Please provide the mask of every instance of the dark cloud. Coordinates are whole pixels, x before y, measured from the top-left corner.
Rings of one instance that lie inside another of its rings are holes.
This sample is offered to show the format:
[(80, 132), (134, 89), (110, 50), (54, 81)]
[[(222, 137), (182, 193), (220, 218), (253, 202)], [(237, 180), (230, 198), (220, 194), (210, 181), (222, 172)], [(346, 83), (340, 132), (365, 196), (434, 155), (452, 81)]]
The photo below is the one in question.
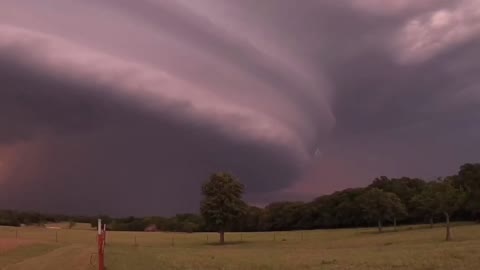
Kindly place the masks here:
[(13, 169), (14, 173), (2, 183), (2, 206), (86, 213), (138, 214), (173, 213), (195, 209), (198, 203), (200, 186), (212, 172), (223, 170), (236, 173), (253, 193), (287, 186), (299, 171), (299, 164), (286, 153), (272, 145), (262, 144), (247, 140), (226, 138), (210, 124), (172, 118), (168, 113), (164, 115), (154, 115), (139, 108), (111, 98), (94, 95), (97, 86), (76, 81), (62, 80), (29, 68), (16, 65), (2, 58), (0, 79), (3, 83), (0, 106), (2, 114), (2, 133), (0, 144), (30, 143), (33, 150), (22, 156)]
[[(377, 0), (321, 1), (278, 1), (274, 4), (262, 1), (88, 1), (71, 3), (49, 0), (50, 5), (25, 0), (1, 2), (0, 7), (0, 104), (0, 199), (3, 206), (84, 213), (106, 212), (113, 214), (169, 214), (182, 211), (195, 211), (198, 207), (200, 185), (212, 171), (222, 170), (234, 172), (247, 185), (247, 198), (253, 203), (264, 204), (271, 200), (305, 199), (337, 189), (365, 184), (378, 175), (432, 177), (453, 173), (461, 163), (479, 160), (480, 82), (477, 76), (480, 66), (478, 2), (471, 0), (443, 1), (398, 0), (379, 5)], [(321, 155), (311, 158), (315, 150)]]
[[(99, 96), (94, 96), (83, 91), (88, 86), (79, 82), (72, 82), (53, 77), (49, 74), (45, 74), (15, 62), (11, 56), (0, 55), (0, 78), (2, 85), (0, 104), (0, 120), (2, 124), (2, 131), (0, 135), (0, 144), (14, 143), (18, 140), (29, 140), (45, 133), (60, 135), (78, 132), (87, 132), (91, 129), (103, 125), (102, 119), (108, 110), (104, 100)], [(73, 91), (63, 91), (69, 88)]]
[[(334, 106), (335, 115), (337, 120), (336, 132), (337, 136), (349, 136), (352, 132), (358, 136), (385, 132), (390, 130), (415, 129), (418, 125), (420, 129), (426, 125), (437, 128), (442, 128), (446, 131), (457, 122), (468, 121), (476, 121), (478, 114), (477, 108), (478, 100), (478, 82), (475, 73), (479, 66), (478, 64), (469, 65), (460, 73), (450, 70), (460, 62), (477, 63), (480, 39), (451, 48), (438, 57), (422, 63), (408, 66), (400, 65), (383, 53), (375, 51), (366, 51), (337, 66), (332, 72), (337, 91), (337, 101)], [(343, 79), (346, 71), (349, 75), (348, 80)], [(465, 89), (469, 89), (469, 93), (465, 93)], [(470, 94), (472, 99), (466, 97)]]

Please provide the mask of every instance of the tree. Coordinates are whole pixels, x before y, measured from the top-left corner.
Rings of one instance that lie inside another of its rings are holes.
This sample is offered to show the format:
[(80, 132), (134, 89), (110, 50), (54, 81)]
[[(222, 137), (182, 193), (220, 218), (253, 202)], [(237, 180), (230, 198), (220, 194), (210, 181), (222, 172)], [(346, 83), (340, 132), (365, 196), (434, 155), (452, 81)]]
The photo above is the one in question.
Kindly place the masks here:
[(413, 197), (422, 191), (426, 184), (424, 180), (416, 178), (403, 177), (399, 178), (392, 178), (390, 179), (384, 176), (375, 179), (369, 187), (378, 188), (384, 191), (393, 193), (397, 195), (405, 206), (408, 212), (414, 212), (415, 206), (411, 205), (412, 199)]
[(372, 188), (363, 194), (359, 196), (358, 201), (365, 215), (366, 219), (372, 221), (376, 221), (378, 225), (378, 231), (381, 232), (384, 230), (382, 225), (384, 220), (393, 220), (396, 230), (396, 222), (397, 218), (401, 216), (406, 215), (406, 211), (405, 207), (402, 203), (398, 196), (393, 193), (383, 191), (377, 188)]
[(465, 211), (478, 220), (480, 220), (480, 163), (472, 164), (468, 163), (461, 166), (457, 176), (452, 177), (454, 186), (460, 188), (466, 192)]
[(394, 231), (397, 231), (397, 221), (403, 219), (408, 216), (406, 208), (404, 204), (399, 199), (398, 201), (394, 198), (392, 198), (394, 203), (392, 205), (391, 212), (392, 210), (391, 219), (393, 219), (394, 229)]
[(211, 175), (209, 181), (202, 186), (202, 193), (205, 197), (201, 203), (201, 212), (207, 225), (208, 226), (218, 231), (220, 235), (220, 244), (224, 244), (224, 234), (228, 225), (237, 220), (239, 216), (243, 214), (246, 208), (246, 203), (241, 199), (244, 192), (244, 186), (236, 179), (231, 175), (227, 173), (216, 173)]
[(433, 187), (434, 195), (435, 208), (437, 213), (441, 213), (445, 216), (446, 224), (446, 241), (451, 241), (450, 223), (450, 219), (451, 215), (461, 207), (464, 203), (467, 197), (465, 192), (459, 188), (455, 187), (453, 184), (452, 178), (446, 178), (448, 179), (441, 180), (437, 182), (432, 183)]
[(429, 183), (421, 192), (417, 194), (412, 198), (410, 203), (414, 208), (416, 213), (425, 217), (428, 217), (430, 225), (430, 228), (433, 228), (433, 218), (437, 211), (437, 205), (435, 193), (433, 186), (435, 184)]
[(289, 230), (298, 229), (297, 226), (303, 215), (302, 211), (305, 204), (302, 202), (277, 202), (266, 206), (265, 210), (265, 214), (264, 221), (266, 226), (268, 230)]
[(244, 213), (241, 217), (239, 221), (235, 223), (234, 229), (237, 231), (248, 231), (246, 232), (260, 231), (264, 229), (263, 218), (264, 220), (264, 210), (261, 208), (253, 206), (247, 206)]
[(337, 219), (340, 224), (344, 227), (349, 227), (353, 226), (357, 227), (364, 223), (363, 218), (363, 209), (359, 206), (358, 199), (362, 194), (366, 192), (366, 189), (362, 188), (357, 188), (355, 189), (349, 189), (336, 193), (340, 200), (335, 209)]

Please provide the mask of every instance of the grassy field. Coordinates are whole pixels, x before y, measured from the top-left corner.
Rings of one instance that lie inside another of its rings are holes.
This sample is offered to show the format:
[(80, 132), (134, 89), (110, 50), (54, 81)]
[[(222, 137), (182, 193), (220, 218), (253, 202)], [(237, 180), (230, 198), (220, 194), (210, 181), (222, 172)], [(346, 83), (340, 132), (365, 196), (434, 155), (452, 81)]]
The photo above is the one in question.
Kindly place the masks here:
[[(353, 229), (266, 233), (232, 233), (225, 235), (229, 245), (221, 246), (216, 245), (218, 235), (211, 233), (182, 234), (178, 233), (152, 233), (108, 232), (106, 262), (108, 270), (136, 269), (140, 270), (161, 269), (236, 269), (266, 269), (408, 269), (457, 269), (479, 270), (480, 262), (480, 225), (468, 225), (462, 224), (453, 228), (454, 241), (443, 242), (444, 228), (401, 227), (399, 232), (386, 232), (378, 235), (374, 229)], [(88, 230), (86, 226), (79, 225), (71, 229), (48, 229), (36, 227), (17, 228), (7, 227), (0, 227), (0, 269), (19, 270), (96, 269), (95, 257), (96, 237), (94, 230)]]

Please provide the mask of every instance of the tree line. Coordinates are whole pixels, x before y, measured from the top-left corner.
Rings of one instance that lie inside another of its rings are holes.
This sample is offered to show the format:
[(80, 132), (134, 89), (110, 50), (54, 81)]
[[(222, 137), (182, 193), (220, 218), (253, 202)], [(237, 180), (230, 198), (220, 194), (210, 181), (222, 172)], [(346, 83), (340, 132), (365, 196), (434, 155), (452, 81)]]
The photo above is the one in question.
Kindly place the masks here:
[[(381, 233), (385, 223), (390, 223), (396, 231), (397, 222), (408, 224), (428, 222), (432, 228), (435, 221), (443, 220), (446, 225), (446, 240), (451, 240), (450, 227), (451, 219), (469, 221), (480, 220), (480, 164), (463, 164), (456, 175), (430, 181), (426, 181), (418, 178), (388, 178), (384, 176), (375, 179), (369, 186), (362, 188), (347, 189), (328, 195), (321, 196), (310, 202), (278, 202), (270, 204), (263, 208), (244, 205), (239, 199), (238, 192), (233, 193), (228, 190), (243, 190), (243, 185), (232, 180), (230, 175), (220, 174), (214, 174), (203, 188), (204, 199), (201, 210), (203, 216), (209, 229), (215, 228), (221, 236), (226, 229), (242, 231), (265, 231), (302, 230), (328, 228), (341, 228), (367, 226), (376, 226)], [(235, 216), (222, 214), (229, 211), (236, 214)], [(228, 184), (219, 185), (222, 181)], [(206, 188), (211, 189), (206, 193)]]
[[(466, 221), (480, 220), (480, 163), (474, 164), (467, 163), (461, 166), (457, 174), (432, 181), (426, 181), (422, 179), (405, 177), (398, 178), (378, 177), (367, 187), (346, 189), (332, 194), (320, 196), (310, 202), (290, 201), (275, 202), (263, 207), (249, 206), (240, 199), (244, 188), (242, 184), (231, 175), (223, 173), (213, 174), (202, 188), (203, 199), (200, 214), (181, 214), (171, 217), (136, 217), (116, 218), (101, 216), (107, 223), (110, 230), (143, 231), (153, 224), (157, 230), (166, 231), (190, 232), (207, 231), (264, 231), (303, 230), (329, 228), (342, 228), (368, 226), (376, 226), (380, 232), (386, 224), (394, 226), (398, 223), (405, 224), (425, 223), (433, 224), (440, 221), (449, 223), (451, 220)], [(54, 215), (46, 215), (32, 212), (0, 211), (0, 225), (38, 224), (44, 222), (72, 221), (77, 222), (90, 222), (95, 226), (97, 217)]]
[(42, 213), (34, 211), (26, 211), (4, 210), (0, 210), (0, 226), (11, 226), (32, 225), (36, 225), (41, 226), (47, 223), (67, 222), (76, 223), (91, 223), (94, 217), (88, 216), (75, 216), (60, 214), (52, 214)]

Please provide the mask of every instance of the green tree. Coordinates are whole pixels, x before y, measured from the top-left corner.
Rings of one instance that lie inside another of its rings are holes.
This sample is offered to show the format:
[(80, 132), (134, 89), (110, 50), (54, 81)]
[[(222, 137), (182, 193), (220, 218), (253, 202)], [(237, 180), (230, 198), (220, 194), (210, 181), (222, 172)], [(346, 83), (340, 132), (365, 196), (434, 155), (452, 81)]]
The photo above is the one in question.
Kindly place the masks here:
[(226, 228), (239, 218), (244, 212), (246, 208), (246, 203), (241, 199), (244, 192), (244, 185), (228, 173), (216, 173), (211, 175), (209, 181), (202, 186), (202, 193), (204, 197), (201, 203), (201, 212), (207, 225), (208, 226), (218, 231), (220, 235), (220, 244), (224, 244), (224, 235)]
[(422, 191), (426, 184), (426, 183), (423, 179), (405, 177), (399, 178), (390, 178), (383, 176), (375, 179), (369, 187), (378, 188), (384, 191), (393, 193), (397, 195), (405, 206), (408, 212), (414, 212), (415, 206), (411, 205), (412, 199), (413, 197)]
[(397, 231), (397, 221), (403, 219), (408, 216), (408, 213), (405, 206), (399, 198), (398, 200), (394, 197), (390, 199), (393, 201), (391, 208), (392, 213), (391, 218), (393, 222), (394, 227), (394, 231)]
[(302, 218), (304, 203), (302, 202), (277, 202), (266, 206), (265, 211), (264, 221), (266, 226), (268, 230), (288, 230), (297, 229), (297, 225)]
[(445, 216), (446, 226), (446, 241), (451, 241), (450, 222), (450, 218), (453, 213), (461, 208), (467, 198), (466, 194), (462, 189), (455, 187), (451, 177), (437, 182), (432, 183), (433, 187), (434, 194), (435, 208), (437, 213), (441, 213)]
[(264, 210), (261, 208), (253, 206), (248, 206), (238, 222), (235, 223), (234, 229), (237, 231), (245, 231), (250, 232), (262, 230), (264, 227), (263, 223), (264, 215)]
[(372, 188), (363, 194), (359, 196), (358, 201), (360, 206), (364, 213), (366, 219), (370, 221), (376, 221), (378, 225), (378, 231), (381, 232), (383, 231), (383, 224), (382, 226), (384, 220), (392, 220), (396, 227), (396, 220), (400, 217), (406, 215), (406, 211), (405, 207), (397, 195), (393, 193), (383, 191), (377, 188)]
[(473, 164), (468, 163), (461, 166), (459, 171), (457, 175), (453, 177), (453, 182), (455, 186), (460, 188), (466, 192), (465, 211), (467, 211), (470, 215), (474, 216), (478, 220), (480, 220), (480, 163)]
[(434, 223), (433, 220), (434, 216), (437, 212), (437, 206), (436, 197), (434, 189), (434, 183), (428, 183), (425, 187), (421, 192), (417, 194), (412, 198), (410, 203), (413, 207), (416, 214), (421, 215), (429, 218), (430, 228), (433, 228)]
[(362, 219), (363, 217), (363, 209), (359, 206), (358, 199), (367, 189), (361, 188), (356, 188), (354, 189), (349, 189), (342, 191), (334, 193), (337, 201), (335, 208), (335, 215), (337, 220), (336, 223), (343, 227), (345, 226), (350, 227), (354, 226), (357, 227), (363, 223)]

